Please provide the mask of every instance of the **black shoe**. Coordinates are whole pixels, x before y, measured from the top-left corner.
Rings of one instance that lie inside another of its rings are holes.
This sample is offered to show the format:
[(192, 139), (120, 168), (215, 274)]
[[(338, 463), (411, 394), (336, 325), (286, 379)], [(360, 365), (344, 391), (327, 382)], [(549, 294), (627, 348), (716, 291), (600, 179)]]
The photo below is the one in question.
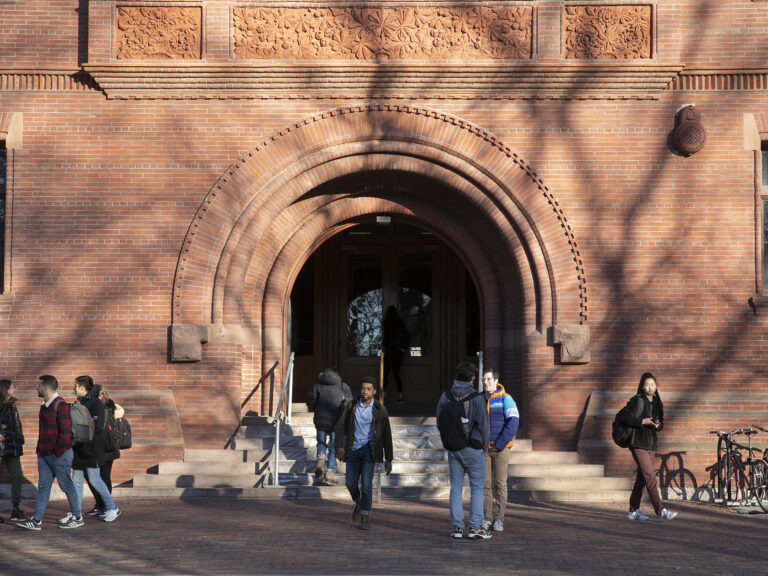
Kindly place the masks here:
[(104, 512), (104, 510), (98, 507), (94, 507), (94, 508), (87, 512), (86, 514), (89, 516), (103, 516)]
[(23, 522), (27, 519), (25, 515), (21, 510), (21, 509), (17, 507), (15, 508), (14, 508), (9, 519), (13, 522)]
[(370, 530), (371, 528), (371, 523), (370, 514), (366, 514), (368, 515), (362, 515), (361, 518), (361, 529), (366, 530)]
[(398, 404), (404, 404), (405, 402), (405, 400), (403, 395), (401, 392), (398, 397)]

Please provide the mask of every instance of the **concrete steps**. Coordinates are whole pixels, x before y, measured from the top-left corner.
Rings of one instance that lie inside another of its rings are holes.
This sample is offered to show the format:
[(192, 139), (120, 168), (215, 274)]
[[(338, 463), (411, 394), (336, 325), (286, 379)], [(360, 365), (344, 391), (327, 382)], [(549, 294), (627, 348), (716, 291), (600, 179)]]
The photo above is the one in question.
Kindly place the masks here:
[[(311, 414), (305, 412), (303, 405), (294, 405), (291, 425), (282, 425), (280, 437), (279, 487), (271, 487), (272, 453), (275, 441), (275, 427), (264, 417), (246, 417), (227, 450), (185, 450), (183, 462), (160, 462), (155, 473), (135, 476), (132, 487), (115, 487), (115, 498), (215, 498), (349, 498), (343, 485), (344, 463), (338, 462), (337, 486), (314, 485), (316, 434)], [(510, 499), (524, 498), (545, 501), (595, 501), (628, 500), (631, 485), (630, 479), (605, 478), (603, 466), (580, 463), (577, 452), (534, 451), (531, 439), (517, 439), (510, 455), (508, 488)], [(447, 454), (442, 448), (434, 417), (391, 417), (394, 449), (393, 473), (389, 476), (374, 474), (374, 496), (380, 491), (383, 498), (447, 499), (450, 491)]]

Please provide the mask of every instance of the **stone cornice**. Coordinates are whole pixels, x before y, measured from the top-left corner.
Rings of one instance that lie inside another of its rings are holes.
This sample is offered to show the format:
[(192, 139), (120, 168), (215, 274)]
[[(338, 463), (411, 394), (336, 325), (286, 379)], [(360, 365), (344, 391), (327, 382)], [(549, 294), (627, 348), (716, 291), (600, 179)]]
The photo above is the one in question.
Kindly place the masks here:
[(745, 68), (715, 67), (685, 70), (683, 65), (640, 64), (572, 63), (563, 64), (513, 63), (384, 63), (351, 63), (345, 62), (216, 64), (196, 62), (165, 64), (129, 64), (119, 63), (85, 65), (84, 69), (72, 68), (0, 68), (0, 91), (103, 91), (112, 99), (212, 99), (231, 98), (300, 99), (327, 97), (357, 99), (361, 98), (516, 99), (655, 99), (664, 91), (737, 91), (768, 90), (768, 68)]
[(290, 63), (211, 64), (205, 63), (153, 64), (88, 64), (84, 66), (109, 98), (355, 98), (371, 98), (526, 99), (550, 98), (579, 99), (640, 99), (657, 98), (682, 71), (683, 65), (580, 63), (555, 64), (475, 63), (454, 61), (439, 63), (350, 63), (329, 62), (308, 64)]
[(727, 91), (742, 90), (768, 90), (768, 68), (741, 68), (714, 67), (703, 69), (693, 69), (684, 71), (673, 80), (672, 90), (694, 91), (723, 90)]
[(0, 68), (0, 91), (89, 91), (98, 89), (94, 80), (89, 74), (78, 68), (52, 68)]

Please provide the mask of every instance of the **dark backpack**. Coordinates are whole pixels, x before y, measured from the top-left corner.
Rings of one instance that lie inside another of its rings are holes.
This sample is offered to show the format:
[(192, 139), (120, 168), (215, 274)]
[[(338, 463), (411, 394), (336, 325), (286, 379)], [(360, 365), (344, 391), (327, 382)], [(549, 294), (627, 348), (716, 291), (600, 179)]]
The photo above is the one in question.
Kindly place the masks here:
[(450, 391), (444, 394), (447, 400), (440, 412), (437, 422), (437, 426), (440, 433), (442, 444), (447, 451), (457, 451), (469, 446), (473, 448), (482, 448), (482, 446), (476, 446), (477, 441), (470, 440), (471, 430), (466, 418), (469, 408), (469, 402), (481, 393), (476, 391), (471, 393), (462, 399), (457, 399)]
[(72, 429), (72, 434), (73, 442), (78, 443), (87, 443), (92, 441), (94, 437), (95, 427), (95, 422), (87, 407), (82, 404), (78, 401), (70, 404), (70, 409)]
[(114, 416), (114, 411), (106, 407), (105, 412), (106, 416), (105, 421), (105, 429), (106, 433), (105, 438), (105, 453), (110, 454), (117, 452), (119, 454), (117, 422)]
[[(630, 445), (634, 429), (625, 425), (621, 422), (621, 415), (630, 411), (632, 403), (635, 399), (635, 396), (627, 402), (627, 403), (616, 415), (613, 422), (612, 431), (612, 439), (616, 445), (622, 448), (628, 448)], [(642, 410), (643, 406), (642, 402), (639, 403), (639, 409), (635, 412), (639, 412)], [(639, 417), (639, 413), (634, 416)]]
[(132, 436), (130, 423), (125, 417), (116, 420), (118, 436), (118, 446), (120, 450), (132, 448)]

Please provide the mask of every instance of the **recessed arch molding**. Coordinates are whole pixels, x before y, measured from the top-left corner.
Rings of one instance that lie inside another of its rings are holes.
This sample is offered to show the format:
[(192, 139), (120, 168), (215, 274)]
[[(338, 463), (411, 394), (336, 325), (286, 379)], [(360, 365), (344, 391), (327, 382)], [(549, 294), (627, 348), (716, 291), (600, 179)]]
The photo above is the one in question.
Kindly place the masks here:
[[(216, 182), (195, 214), (184, 240), (174, 277), (169, 357), (173, 361), (200, 361), (204, 342), (236, 342), (251, 350), (254, 371), (274, 359), (284, 359), (286, 302), (296, 274), (318, 242), (358, 218), (386, 212), (427, 222), (466, 259), (483, 295), (485, 344), (500, 361), (521, 344), (521, 335), (544, 334), (548, 329), (561, 363), (589, 362), (589, 341), (586, 274), (574, 231), (556, 197), (543, 180), (516, 151), (489, 132), (461, 118), (433, 109), (389, 103), (373, 103), (329, 110), (304, 119), (273, 134), (240, 157)], [(408, 184), (422, 180), (429, 186)]]

